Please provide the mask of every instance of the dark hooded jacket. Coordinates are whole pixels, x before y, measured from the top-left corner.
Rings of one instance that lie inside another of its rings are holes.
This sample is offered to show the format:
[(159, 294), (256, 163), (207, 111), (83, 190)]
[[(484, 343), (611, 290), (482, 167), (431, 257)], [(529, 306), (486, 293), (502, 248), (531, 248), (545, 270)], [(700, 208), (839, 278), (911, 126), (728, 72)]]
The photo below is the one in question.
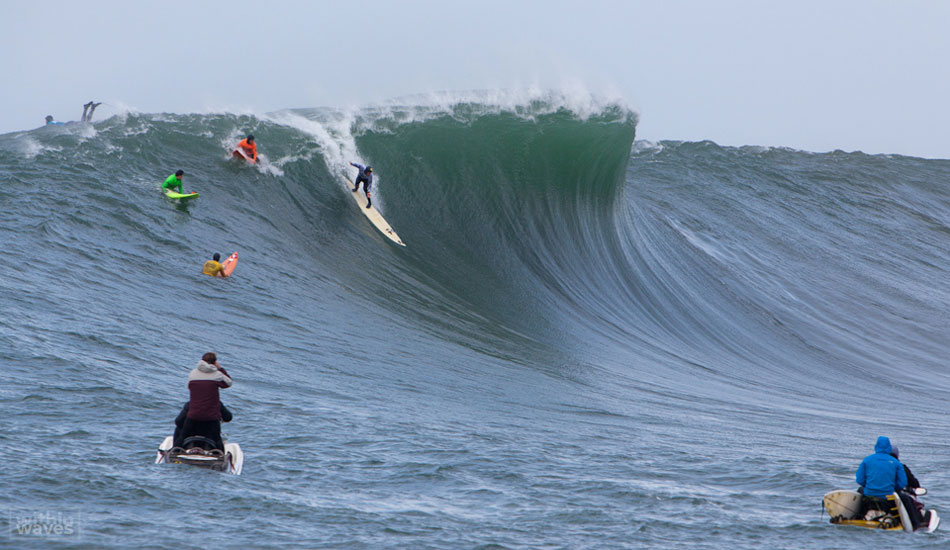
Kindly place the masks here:
[(191, 371), (188, 381), (188, 388), (190, 392), (190, 404), (187, 418), (199, 421), (207, 421), (218, 420), (222, 419), (219, 388), (227, 388), (232, 386), (232, 380), (224, 369), (200, 360), (197, 367)]
[[(902, 463), (907, 479), (907, 484), (905, 489), (915, 489), (921, 486), (919, 482), (910, 469), (907, 465)], [(900, 460), (899, 450), (897, 446), (892, 444), (892, 450), (890, 454), (896, 459)]]
[(858, 485), (863, 486), (865, 495), (875, 497), (884, 497), (901, 489), (907, 485), (907, 479), (903, 465), (897, 459), (890, 455), (892, 448), (888, 437), (880, 436), (875, 445), (875, 453), (866, 457), (861, 463), (856, 474), (856, 481)]

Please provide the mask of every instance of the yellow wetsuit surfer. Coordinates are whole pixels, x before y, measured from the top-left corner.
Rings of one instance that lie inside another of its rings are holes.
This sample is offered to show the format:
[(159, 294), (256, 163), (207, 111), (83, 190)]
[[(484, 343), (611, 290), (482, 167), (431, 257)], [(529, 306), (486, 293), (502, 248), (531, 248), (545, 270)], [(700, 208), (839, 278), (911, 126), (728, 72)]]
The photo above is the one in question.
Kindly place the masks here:
[(202, 273), (211, 276), (217, 276), (226, 277), (223, 271), (223, 265), (219, 262), (221, 254), (215, 253), (212, 260), (206, 261), (203, 267)]

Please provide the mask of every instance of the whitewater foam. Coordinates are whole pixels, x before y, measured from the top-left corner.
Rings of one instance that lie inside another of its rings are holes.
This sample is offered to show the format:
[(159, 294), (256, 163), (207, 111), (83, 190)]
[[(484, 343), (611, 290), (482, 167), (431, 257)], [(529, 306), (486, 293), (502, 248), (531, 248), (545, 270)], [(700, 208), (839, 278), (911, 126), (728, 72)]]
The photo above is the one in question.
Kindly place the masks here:
[(550, 90), (534, 87), (524, 89), (496, 90), (447, 91), (407, 96), (365, 106), (358, 110), (358, 131), (386, 132), (394, 124), (412, 124), (446, 116), (466, 123), (483, 116), (509, 114), (529, 120), (559, 112), (569, 112), (580, 121), (586, 121), (593, 117), (606, 117), (618, 122), (636, 120), (636, 114), (621, 98), (598, 96), (581, 87)]
[(29, 159), (33, 159), (45, 152), (57, 152), (62, 150), (62, 147), (46, 145), (42, 144), (34, 138), (25, 134), (17, 135), (15, 142), (18, 146), (18, 151), (22, 157)]

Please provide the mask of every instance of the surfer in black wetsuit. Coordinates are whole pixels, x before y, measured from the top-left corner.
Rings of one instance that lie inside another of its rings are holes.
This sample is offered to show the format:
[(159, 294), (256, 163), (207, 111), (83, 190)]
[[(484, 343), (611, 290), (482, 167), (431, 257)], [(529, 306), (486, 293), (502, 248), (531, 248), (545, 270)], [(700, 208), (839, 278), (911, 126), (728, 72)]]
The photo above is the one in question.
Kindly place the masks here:
[(372, 206), (371, 195), (371, 189), (373, 181), (373, 169), (369, 166), (365, 166), (351, 162), (350, 165), (358, 168), (359, 172), (354, 184), (353, 192), (358, 192), (361, 181), (364, 185), (364, 189), (367, 199), (367, 204), (366, 208), (370, 208)]

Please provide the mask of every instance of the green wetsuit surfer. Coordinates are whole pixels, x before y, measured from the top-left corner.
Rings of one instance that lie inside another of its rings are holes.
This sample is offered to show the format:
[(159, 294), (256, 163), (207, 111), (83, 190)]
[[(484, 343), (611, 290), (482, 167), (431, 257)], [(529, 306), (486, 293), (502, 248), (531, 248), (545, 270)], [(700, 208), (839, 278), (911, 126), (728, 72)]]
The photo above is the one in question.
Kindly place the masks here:
[(171, 175), (166, 179), (162, 185), (163, 192), (164, 191), (177, 187), (179, 194), (183, 194), (183, 190), (182, 177), (184, 174), (183, 170), (179, 170)]

